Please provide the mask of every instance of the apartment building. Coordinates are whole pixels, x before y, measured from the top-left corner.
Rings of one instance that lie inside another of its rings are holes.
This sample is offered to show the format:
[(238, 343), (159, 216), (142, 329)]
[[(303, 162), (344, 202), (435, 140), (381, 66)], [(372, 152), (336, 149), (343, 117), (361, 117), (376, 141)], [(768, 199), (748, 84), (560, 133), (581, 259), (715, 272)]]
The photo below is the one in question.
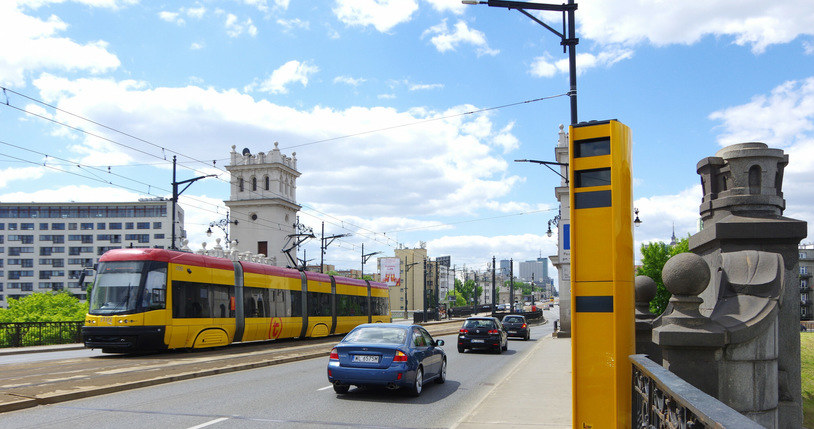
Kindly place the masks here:
[[(169, 248), (172, 234), (171, 225), (172, 201), (159, 199), (144, 199), (134, 202), (71, 203), (0, 203), (0, 307), (7, 308), (8, 298), (20, 298), (36, 292), (63, 290), (68, 290), (82, 300), (86, 299), (86, 285), (79, 285), (78, 279), (83, 269), (93, 267), (104, 252), (111, 249), (127, 247), (140, 248)], [(181, 238), (185, 236), (183, 210), (176, 204), (176, 232), (179, 248)], [(89, 276), (86, 284), (93, 279)]]
[(814, 274), (814, 244), (804, 244), (799, 246), (799, 262), (800, 300), (800, 316), (801, 320), (814, 320), (814, 313), (812, 305), (814, 302), (814, 292), (812, 292), (812, 274)]

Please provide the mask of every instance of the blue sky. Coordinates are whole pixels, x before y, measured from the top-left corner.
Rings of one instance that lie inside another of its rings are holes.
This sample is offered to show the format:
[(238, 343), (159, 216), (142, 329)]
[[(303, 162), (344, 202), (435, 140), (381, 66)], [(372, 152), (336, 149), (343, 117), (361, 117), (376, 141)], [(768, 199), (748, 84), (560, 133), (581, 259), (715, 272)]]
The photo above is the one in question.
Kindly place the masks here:
[[(342, 268), (358, 268), (361, 248), (392, 255), (393, 247), (426, 243), (431, 257), (451, 255), (453, 264), (483, 269), (491, 258), (523, 260), (555, 254), (556, 237), (546, 237), (546, 222), (558, 212), (553, 190), (560, 178), (539, 165), (513, 163), (518, 158), (553, 160), (559, 127), (570, 120), (567, 96), (514, 105), (568, 91), (567, 58), (554, 35), (518, 12), (445, 0), (228, 1), (152, 2), (133, 0), (8, 0), (0, 3), (5, 35), (0, 40), (0, 83), (7, 89), (0, 114), (0, 201), (131, 201), (144, 196), (169, 196), (172, 153), (177, 153), (183, 165), (178, 179), (213, 173), (221, 177), (197, 182), (182, 195), (191, 243), (201, 243), (209, 222), (223, 217), (229, 177), (222, 169), (232, 145), (256, 152), (272, 150), (275, 140), (286, 155), (295, 151), (301, 173), (297, 190), (302, 222), (317, 230), (323, 220), (328, 234), (353, 233), (330, 247), (326, 261)], [(577, 15), (579, 120), (616, 118), (631, 127), (633, 138), (634, 199), (644, 223), (636, 231), (636, 243), (670, 239), (673, 223), (679, 237), (696, 232), (701, 192), (695, 164), (728, 144), (760, 140), (791, 155), (785, 179), (786, 216), (814, 221), (814, 199), (811, 192), (814, 163), (814, 4), (808, 0), (674, 2), (618, 0), (580, 2)], [(20, 96), (16, 92), (137, 137), (120, 135)], [(115, 141), (120, 145), (23, 113), (19, 109), (49, 117)], [(562, 15), (546, 11), (537, 16), (559, 29)], [(305, 245), (309, 259), (319, 254), (317, 240)]]

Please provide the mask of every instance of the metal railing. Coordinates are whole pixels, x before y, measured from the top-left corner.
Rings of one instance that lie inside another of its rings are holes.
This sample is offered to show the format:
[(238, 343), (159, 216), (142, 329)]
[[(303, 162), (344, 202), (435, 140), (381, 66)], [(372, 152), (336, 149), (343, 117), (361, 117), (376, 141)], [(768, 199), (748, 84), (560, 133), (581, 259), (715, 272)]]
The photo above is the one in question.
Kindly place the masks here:
[(32, 322), (0, 323), (0, 348), (36, 346), (40, 345), (67, 344), (82, 342), (81, 328), (84, 323), (83, 321), (70, 321), (68, 322)]
[(630, 355), (633, 366), (633, 396), (632, 419), (634, 423), (633, 427), (642, 429), (659, 428), (671, 429), (720, 428), (747, 429), (763, 427), (716, 399), (693, 386), (660, 365), (652, 361), (645, 355)]

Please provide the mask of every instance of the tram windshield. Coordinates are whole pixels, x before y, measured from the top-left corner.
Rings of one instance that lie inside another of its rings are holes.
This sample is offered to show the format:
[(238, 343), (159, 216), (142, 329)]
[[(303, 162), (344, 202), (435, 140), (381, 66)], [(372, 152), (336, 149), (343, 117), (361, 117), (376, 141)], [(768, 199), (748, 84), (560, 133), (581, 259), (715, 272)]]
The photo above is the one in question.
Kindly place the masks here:
[(116, 261), (100, 263), (96, 278), (91, 295), (89, 313), (98, 315), (121, 314), (133, 313), (165, 308), (167, 268), (166, 263), (147, 261)]

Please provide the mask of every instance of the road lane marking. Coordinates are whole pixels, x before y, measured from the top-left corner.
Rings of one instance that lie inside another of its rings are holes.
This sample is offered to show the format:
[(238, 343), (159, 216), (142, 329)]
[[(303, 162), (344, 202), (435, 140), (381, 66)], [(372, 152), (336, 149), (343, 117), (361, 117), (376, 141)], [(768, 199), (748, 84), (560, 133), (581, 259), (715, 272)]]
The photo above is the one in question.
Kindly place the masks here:
[(223, 417), (221, 418), (215, 419), (205, 423), (188, 428), (189, 429), (199, 429), (218, 423), (230, 419), (227, 417)]
[(330, 385), (319, 389), (317, 390), (320, 391), (321, 391), (329, 389), (334, 386)]

